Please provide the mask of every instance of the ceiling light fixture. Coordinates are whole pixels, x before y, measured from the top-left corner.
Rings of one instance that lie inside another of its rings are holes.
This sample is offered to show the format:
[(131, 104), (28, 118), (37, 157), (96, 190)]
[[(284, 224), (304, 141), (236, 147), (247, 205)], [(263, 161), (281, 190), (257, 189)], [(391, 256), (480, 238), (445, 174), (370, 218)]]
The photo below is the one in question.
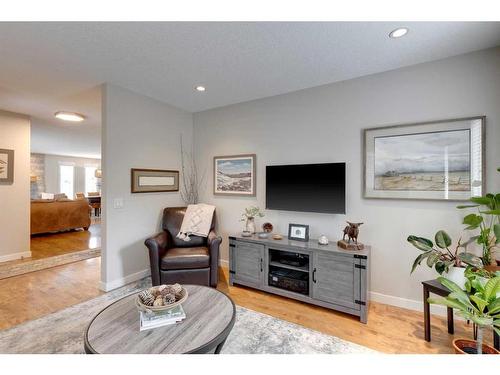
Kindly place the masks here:
[(405, 27), (401, 27), (396, 29), (391, 32), (390, 31), (389, 37), (392, 38), (399, 38), (404, 36), (408, 33), (409, 29)]
[(205, 87), (200, 85), (201, 86), (197, 86), (195, 87), (196, 91), (201, 92), (205, 92), (206, 90), (206, 88)]
[(64, 121), (76, 122), (80, 122), (84, 120), (86, 118), (82, 115), (77, 113), (64, 111), (58, 111), (53, 115), (57, 118)]

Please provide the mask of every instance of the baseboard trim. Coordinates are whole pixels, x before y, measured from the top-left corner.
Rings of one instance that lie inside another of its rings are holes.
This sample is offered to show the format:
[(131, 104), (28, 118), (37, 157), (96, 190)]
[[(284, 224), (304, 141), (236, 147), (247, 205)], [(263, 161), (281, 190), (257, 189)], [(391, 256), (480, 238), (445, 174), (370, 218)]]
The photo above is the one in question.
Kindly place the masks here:
[(139, 280), (145, 277), (150, 276), (150, 269), (146, 269), (126, 276), (122, 278), (116, 279), (110, 282), (106, 282), (100, 281), (100, 289), (105, 292), (108, 292), (114, 289), (116, 289), (125, 285)]
[(22, 259), (24, 258), (28, 258), (32, 256), (31, 251), (24, 251), (26, 252), (21, 252), (9, 254), (8, 255), (0, 256), (0, 262), (5, 262), (9, 261)]
[[(393, 296), (371, 291), (369, 294), (370, 301), (372, 301), (385, 304), (421, 312), (423, 311), (423, 302), (420, 300), (416, 300), (408, 299), (400, 297)], [(435, 305), (431, 305), (431, 313), (437, 315), (446, 316), (447, 311), (444, 306)]]

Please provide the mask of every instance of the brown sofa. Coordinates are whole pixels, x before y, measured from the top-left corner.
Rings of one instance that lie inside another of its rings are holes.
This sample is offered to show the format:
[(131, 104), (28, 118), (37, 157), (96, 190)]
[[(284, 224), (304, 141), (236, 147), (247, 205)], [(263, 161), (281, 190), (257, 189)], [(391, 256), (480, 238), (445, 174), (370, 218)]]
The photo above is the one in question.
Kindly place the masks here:
[(78, 200), (63, 199), (61, 200), (35, 200), (31, 201), (31, 234), (35, 234), (61, 231), (80, 228), (88, 230), (91, 223), (91, 207), (86, 199)]
[(186, 242), (176, 237), (180, 229), (187, 207), (175, 207), (173, 208), (165, 208), (163, 212), (163, 231), (155, 236), (146, 240), (145, 244), (149, 251), (152, 281), (153, 285), (178, 283), (203, 285), (216, 287), (218, 279), (219, 248), (222, 238), (215, 233), (215, 212), (212, 220), (210, 233), (207, 238), (192, 235), (190, 241)]

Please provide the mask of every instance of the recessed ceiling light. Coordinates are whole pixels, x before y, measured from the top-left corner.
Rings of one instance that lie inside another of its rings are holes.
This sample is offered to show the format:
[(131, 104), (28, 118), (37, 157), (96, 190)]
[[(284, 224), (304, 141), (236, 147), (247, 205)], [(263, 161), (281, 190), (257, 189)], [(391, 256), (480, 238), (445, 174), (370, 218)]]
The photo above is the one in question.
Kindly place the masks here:
[(196, 91), (201, 92), (205, 92), (206, 90), (206, 88), (205, 87), (200, 85), (201, 86), (197, 86), (195, 87)]
[(409, 29), (405, 27), (400, 27), (402, 28), (398, 28), (392, 31), (389, 35), (390, 38), (399, 38), (404, 36), (408, 33)]
[(64, 111), (58, 111), (53, 115), (57, 118), (64, 121), (76, 122), (80, 122), (84, 120), (86, 118), (82, 115), (77, 113)]

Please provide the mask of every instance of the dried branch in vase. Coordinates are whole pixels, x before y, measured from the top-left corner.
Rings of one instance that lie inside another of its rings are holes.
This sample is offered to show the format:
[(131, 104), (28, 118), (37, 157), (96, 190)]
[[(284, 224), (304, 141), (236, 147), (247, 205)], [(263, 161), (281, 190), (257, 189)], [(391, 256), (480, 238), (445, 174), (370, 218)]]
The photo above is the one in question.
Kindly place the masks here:
[(203, 182), (205, 177), (205, 172), (199, 177), (195, 159), (194, 160), (193, 151), (185, 152), (184, 149), (182, 133), (180, 137), (181, 155), (181, 172), (182, 178), (181, 197), (186, 204), (195, 204), (199, 202), (199, 189)]

